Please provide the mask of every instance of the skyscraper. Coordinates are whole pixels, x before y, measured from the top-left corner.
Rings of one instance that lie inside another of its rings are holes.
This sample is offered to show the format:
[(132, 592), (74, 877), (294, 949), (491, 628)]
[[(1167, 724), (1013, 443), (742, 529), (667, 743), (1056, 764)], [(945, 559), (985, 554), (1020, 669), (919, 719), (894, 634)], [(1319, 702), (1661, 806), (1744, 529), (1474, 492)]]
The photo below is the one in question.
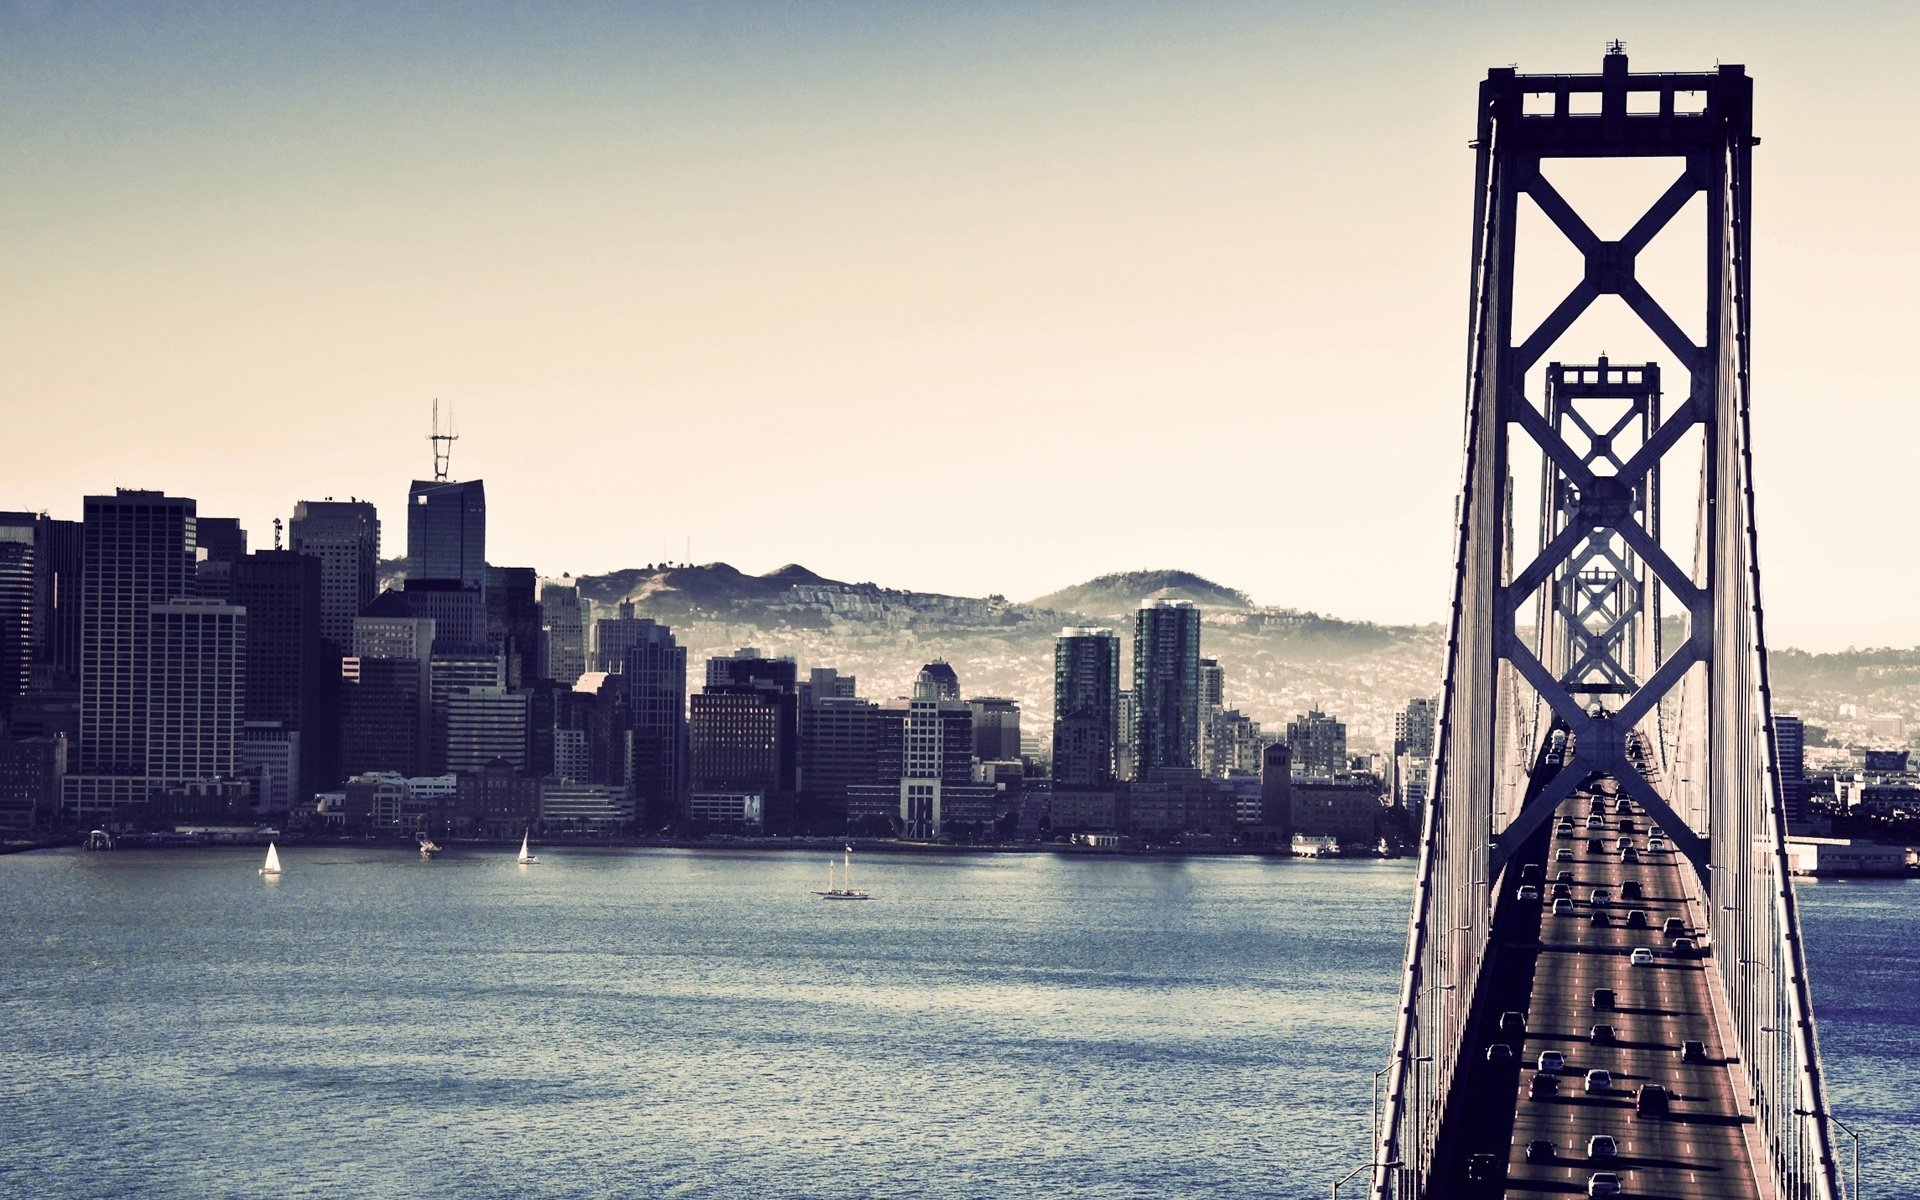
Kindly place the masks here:
[(121, 489), (113, 495), (88, 496), (83, 503), (83, 587), (81, 657), (81, 730), (77, 770), (65, 780), (63, 806), (74, 819), (88, 822), (123, 816), (147, 801), (147, 733), (152, 607), (192, 595), (196, 541), (196, 501), (151, 491)]
[(1150, 780), (1155, 772), (1199, 769), (1199, 743), (1200, 657), (1201, 613), (1190, 602), (1160, 600), (1142, 606), (1136, 613), (1133, 650), (1133, 691), (1137, 708), (1135, 747), (1136, 775)]
[(533, 568), (489, 566), (486, 570), (485, 609), (485, 634), (488, 642), (499, 647), (506, 662), (508, 688), (529, 687), (543, 677), (540, 650), (542, 615), (537, 598), (538, 578)]
[(31, 675), (35, 637), (34, 588), (36, 572), (35, 515), (28, 513), (0, 513), (0, 733), (6, 730), (14, 699), (26, 691)]
[[(287, 781), (289, 794), (296, 797), (333, 784), (338, 734), (331, 724), (337, 712), (338, 660), (321, 636), (323, 562), (290, 550), (266, 550), (247, 555), (232, 566), (232, 602), (246, 609), (245, 678), (245, 721), (297, 734), (296, 772)], [(256, 740), (266, 741), (264, 733), (256, 733)]]
[(1111, 628), (1065, 627), (1056, 640), (1054, 680), (1053, 778), (1057, 787), (1103, 787), (1115, 780), (1120, 711), (1120, 642)]
[(1773, 717), (1776, 762), (1780, 778), (1781, 798), (1784, 816), (1788, 822), (1800, 822), (1804, 817), (1804, 803), (1806, 788), (1804, 761), (1805, 728), (1803, 720), (1797, 716), (1780, 714)]
[(791, 829), (796, 823), (795, 801), (798, 784), (799, 703), (796, 666), (791, 658), (769, 658), (748, 647), (732, 655), (708, 660), (705, 690), (689, 699), (689, 789), (693, 792), (758, 792), (763, 798), (762, 814), (767, 828), (777, 831)]
[(321, 636), (331, 644), (334, 653), (343, 656), (352, 653), (353, 621), (371, 604), (377, 591), (380, 525), (375, 506), (369, 502), (324, 500), (297, 502), (289, 528), (291, 550), (320, 560)]
[(539, 605), (542, 630), (542, 671), (545, 677), (571, 689), (585, 672), (590, 612), (590, 605), (575, 585), (549, 582), (541, 585)]
[(241, 732), (245, 716), (248, 613), (243, 608), (215, 600), (181, 599), (149, 605), (148, 665), (145, 771), (152, 789), (232, 781), (239, 776)]
[(669, 627), (647, 620), (628, 647), (618, 675), (608, 681), (617, 696), (630, 735), (627, 780), (643, 828), (657, 828), (679, 819), (686, 790), (687, 733), (686, 650), (678, 645)]
[(1002, 761), (1018, 761), (1021, 757), (1020, 709), (1016, 700), (1000, 697), (975, 697), (967, 701), (972, 712), (973, 756), (983, 762)]
[(416, 480), (411, 483), (408, 506), (408, 580), (452, 580), (480, 592), (485, 592), (486, 510), (483, 480), (461, 482)]

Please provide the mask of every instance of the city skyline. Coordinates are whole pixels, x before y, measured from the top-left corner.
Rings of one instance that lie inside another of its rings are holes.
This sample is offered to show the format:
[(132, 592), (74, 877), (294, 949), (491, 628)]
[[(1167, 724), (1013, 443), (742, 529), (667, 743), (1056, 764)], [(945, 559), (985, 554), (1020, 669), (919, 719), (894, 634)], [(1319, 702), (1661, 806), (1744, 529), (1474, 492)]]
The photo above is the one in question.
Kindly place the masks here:
[[(1821, 177), (1873, 162), (1883, 185), (1856, 203), (1891, 205), (1916, 92), (1898, 58), (1915, 18), (1894, 6), (1853, 5), (1888, 34), (1869, 42), (1807, 23), (1783, 4), (1511, 20), (1515, 5), (1440, 11), (1315, 6), (924, 11), (733, 4), (680, 13), (496, 12), (483, 22), (446, 10), (136, 10), (119, 19), (46, 8), (6, 16), (7, 212), (21, 266), (0, 289), (18, 334), (0, 354), (18, 453), (0, 504), (78, 518), (79, 497), (125, 486), (176, 488), (264, 534), (301, 497), (369, 498), (393, 515), (400, 480), (427, 476), (429, 402), (449, 400), (460, 432), (452, 475), (491, 484), (496, 559), (581, 575), (682, 556), (763, 571), (787, 563), (922, 591), (1030, 597), (1107, 571), (1171, 564), (1250, 591), (1258, 601), (1395, 624), (1443, 618), (1456, 466), (1472, 86), (1489, 62), (1580, 72), (1614, 36), (1649, 70), (1737, 59), (1764, 80), (1755, 442), (1771, 639), (1812, 650), (1920, 642), (1902, 602), (1916, 568), (1885, 548), (1902, 502), (1895, 454), (1920, 431), (1896, 348), (1915, 245), (1897, 218), (1835, 222)], [(929, 455), (996, 514), (924, 537), (897, 498), (921, 486)], [(860, 522), (823, 521), (808, 495), (865, 500)]]

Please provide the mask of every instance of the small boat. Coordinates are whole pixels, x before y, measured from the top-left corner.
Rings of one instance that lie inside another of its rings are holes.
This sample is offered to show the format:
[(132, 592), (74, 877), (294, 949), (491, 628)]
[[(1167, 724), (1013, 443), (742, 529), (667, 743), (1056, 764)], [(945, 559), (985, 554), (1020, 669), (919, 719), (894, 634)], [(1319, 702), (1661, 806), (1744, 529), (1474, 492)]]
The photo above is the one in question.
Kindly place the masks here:
[(850, 845), (846, 849), (839, 887), (835, 885), (833, 864), (829, 859), (829, 889), (815, 892), (825, 900), (867, 900), (871, 898), (868, 893), (852, 889), (850, 881)]
[(517, 858), (517, 863), (522, 866), (535, 864), (539, 861), (537, 856), (530, 853), (529, 842), (530, 834), (523, 835), (523, 843)]
[(419, 853), (423, 859), (431, 859), (442, 851), (442, 847), (423, 834), (417, 835)]
[(270, 877), (280, 876), (282, 870), (275, 844), (270, 842), (264, 864), (259, 868), (258, 873), (263, 876)]

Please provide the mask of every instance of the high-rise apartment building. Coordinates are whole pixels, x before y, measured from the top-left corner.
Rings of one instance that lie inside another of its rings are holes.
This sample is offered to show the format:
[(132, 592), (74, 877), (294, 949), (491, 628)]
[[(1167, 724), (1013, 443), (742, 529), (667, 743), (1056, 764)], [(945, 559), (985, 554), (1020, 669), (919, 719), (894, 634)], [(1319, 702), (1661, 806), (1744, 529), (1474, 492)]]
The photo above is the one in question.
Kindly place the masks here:
[(1135, 759), (1137, 777), (1150, 780), (1155, 772), (1197, 770), (1199, 766), (1200, 656), (1201, 612), (1189, 602), (1159, 600), (1142, 606), (1136, 613), (1133, 649), (1133, 690), (1136, 707)]
[(461, 690), (500, 691), (505, 690), (505, 665), (502, 656), (487, 645), (450, 646), (436, 638), (435, 648), (430, 661), (431, 707), (428, 774), (441, 774), (449, 771), (451, 701), (454, 694)]
[(63, 806), (73, 819), (86, 822), (110, 820), (146, 803), (149, 794), (147, 764), (152, 607), (192, 595), (196, 552), (196, 501), (151, 491), (122, 489), (111, 495), (88, 496), (83, 501), (83, 566), (80, 739), (77, 769), (65, 779)]
[(289, 526), (290, 546), (294, 552), (317, 559), (320, 564), (321, 634), (339, 656), (352, 654), (353, 622), (373, 601), (377, 591), (380, 542), (380, 524), (375, 506), (367, 501), (298, 501)]
[(1797, 823), (1804, 819), (1806, 784), (1804, 761), (1805, 729), (1803, 720), (1798, 716), (1779, 714), (1773, 717), (1775, 757), (1780, 779), (1781, 795), (1784, 816), (1787, 821)]
[(792, 659), (764, 657), (751, 647), (708, 660), (705, 690), (689, 699), (689, 791), (703, 793), (759, 793), (763, 799), (762, 818), (769, 830), (787, 830), (796, 824), (795, 802), (798, 785), (799, 702), (796, 666)]
[(1286, 736), (1294, 775), (1312, 778), (1332, 778), (1347, 769), (1347, 746), (1345, 725), (1337, 719), (1317, 709), (1311, 709), (1288, 724)]
[(1055, 644), (1054, 683), (1053, 776), (1056, 787), (1107, 787), (1116, 777), (1117, 765), (1115, 759), (1120, 729), (1120, 640), (1111, 628), (1069, 627), (1062, 630)]
[(972, 712), (973, 756), (983, 762), (1018, 761), (1021, 757), (1020, 709), (1016, 700), (1000, 697), (977, 697), (967, 701)]

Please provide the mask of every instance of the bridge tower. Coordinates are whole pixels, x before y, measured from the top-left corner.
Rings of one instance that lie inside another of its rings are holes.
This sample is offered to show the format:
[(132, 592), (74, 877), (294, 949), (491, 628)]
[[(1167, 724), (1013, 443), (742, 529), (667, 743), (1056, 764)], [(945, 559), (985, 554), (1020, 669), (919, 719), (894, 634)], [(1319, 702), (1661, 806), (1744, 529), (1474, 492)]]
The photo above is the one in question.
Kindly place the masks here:
[[(1754, 1132), (1746, 1141), (1763, 1196), (1785, 1200), (1835, 1200), (1840, 1195), (1785, 842), (1760, 599), (1749, 416), (1752, 85), (1742, 66), (1690, 73), (1631, 74), (1623, 46), (1611, 45), (1598, 75), (1526, 75), (1494, 68), (1479, 89), (1464, 448), (1446, 671), (1393, 1053), (1385, 1070), (1370, 1161), (1377, 1200), (1443, 1195), (1438, 1187), (1474, 1047), (1470, 1038), (1509, 861), (1578, 787), (1607, 775), (1657, 821), (1693, 868), (1681, 873), (1705, 915), (1716, 1023)], [(1557, 180), (1605, 178), (1626, 167), (1666, 184), (1618, 235), (1602, 238)], [(1642, 268), (1668, 228), (1687, 229), (1706, 252), (1685, 261), (1687, 307), (1663, 307)], [(1517, 314), (1516, 279), (1555, 254), (1574, 263), (1571, 283), (1537, 319)], [(1617, 362), (1576, 338), (1602, 303), (1649, 350), (1643, 362)], [(1539, 514), (1532, 527), (1516, 529), (1515, 512)]]

